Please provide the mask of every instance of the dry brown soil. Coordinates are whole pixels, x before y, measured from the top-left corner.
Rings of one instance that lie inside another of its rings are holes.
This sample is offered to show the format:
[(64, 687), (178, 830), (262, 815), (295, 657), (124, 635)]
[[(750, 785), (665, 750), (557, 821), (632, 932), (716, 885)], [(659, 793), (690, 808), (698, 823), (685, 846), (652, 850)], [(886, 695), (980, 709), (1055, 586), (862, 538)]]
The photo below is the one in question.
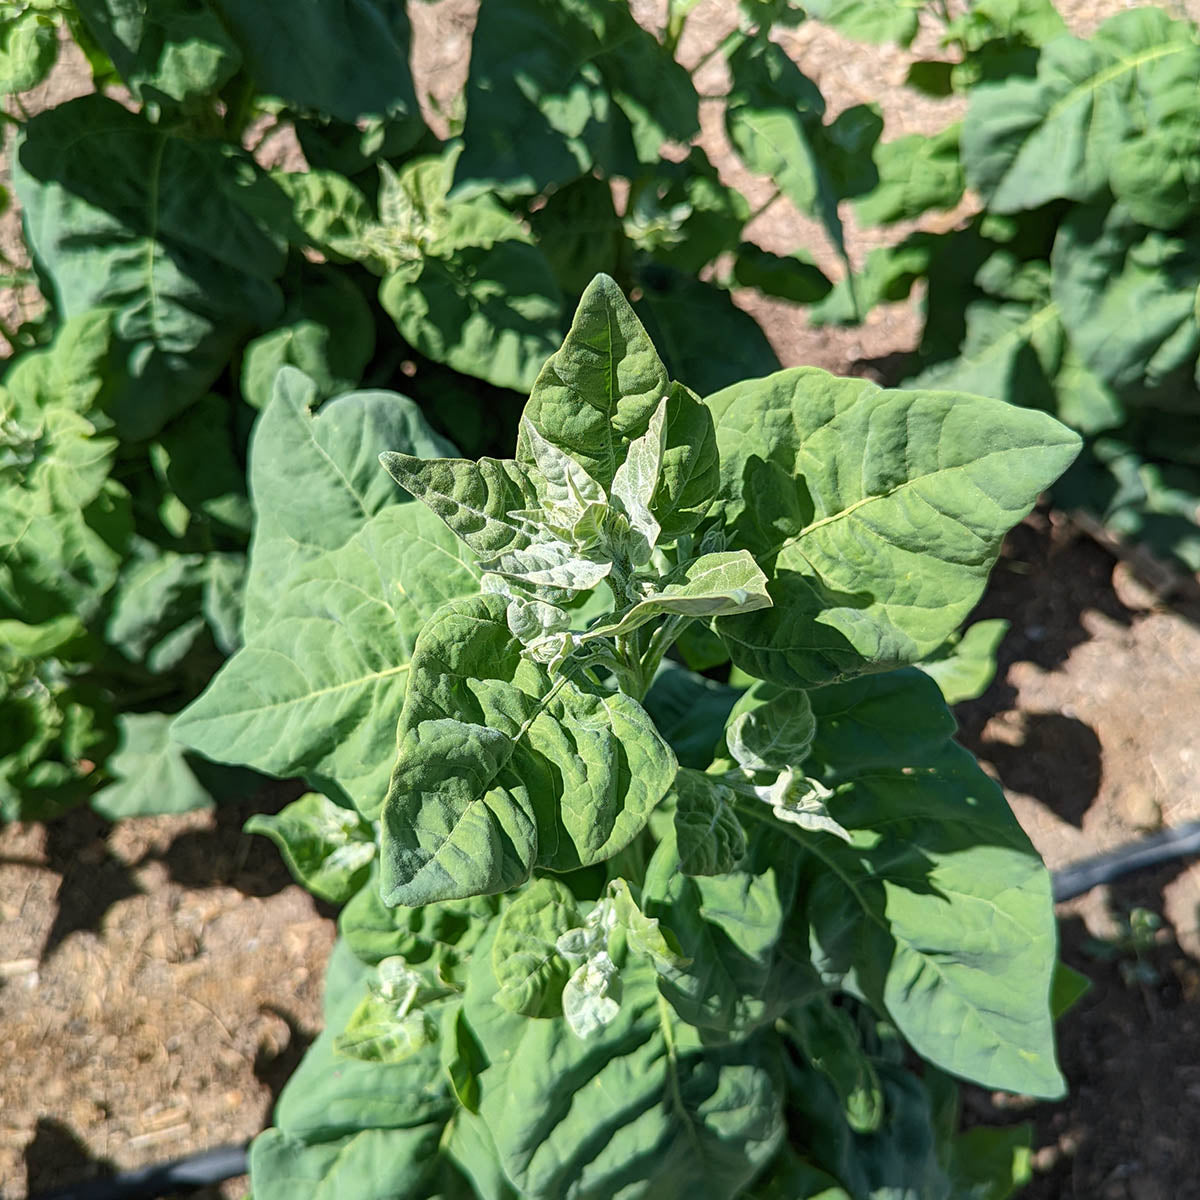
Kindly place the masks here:
[[(291, 882), (272, 847), (239, 831), (251, 807), (110, 825), (84, 812), (52, 826), (10, 827), (0, 842), (0, 1200), (252, 1136), (267, 1121), (272, 1100), (319, 1027), (320, 978), (333, 934), (331, 915)], [(1200, 816), (1200, 749), (1194, 734), (1200, 703), (1200, 608), (1186, 599), (1163, 607), (1128, 568), (1062, 514), (1038, 512), (1013, 534), (977, 615), (1009, 618), (997, 681), (981, 699), (959, 708), (963, 739), (1001, 780), (1021, 822), (1052, 868), (1125, 842), (1146, 830)], [(1178, 862), (1099, 890), (1060, 908), (1064, 958), (1092, 980), (1092, 990), (1060, 1026), (1060, 1053), (1072, 1093), (1060, 1104), (1039, 1104), (971, 1091), (968, 1119), (1035, 1122), (1038, 1176), (1028, 1195), (1035, 1200), (1191, 1200), (1200, 1196), (1195, 1163), (1200, 1136), (1200, 867)], [(880, 103), (890, 136), (937, 127), (954, 116), (953, 103), (926, 102), (901, 87), (910, 56), (892, 48), (862, 47), (812, 24), (780, 38), (825, 92), (832, 112), (861, 101)], [(919, 322), (911, 304), (880, 309), (861, 330), (812, 330), (790, 305), (738, 297), (762, 322), (785, 365), (804, 363), (887, 379), (889, 356), (913, 346)], [(465, 74), (473, 18), (470, 0), (415, 6), (418, 81), (444, 105)], [(761, 244), (782, 253), (804, 246), (835, 275), (838, 265), (813, 224), (778, 202), (749, 231)], [(762, 184), (741, 176), (722, 138), (719, 103), (704, 104), (704, 141), (727, 181), (761, 201)], [(729, 20), (730, 0), (704, 0), (682, 48), (692, 62), (718, 39)], [(1139, 906), (1165, 919), (1155, 943), (1136, 950), (1121, 939), (1122, 921)], [(1064, 10), (1073, 28), (1086, 33), (1123, 3), (1072, 0)], [(53, 104), (87, 86), (71, 61), (28, 105)], [(880, 238), (850, 226), (850, 251), (856, 263)], [(716, 62), (698, 79), (703, 92), (720, 92), (722, 67)], [(19, 243), (11, 220), (0, 228), (0, 250), (14, 253)], [(0, 297), (0, 316), (9, 321), (29, 296)], [(242, 1195), (245, 1181), (232, 1181), (206, 1197)], [(277, 808), (288, 796), (282, 786), (257, 805)], [(650, 21), (662, 5), (649, 0), (638, 9)], [(1200, 0), (1173, 8), (1200, 17)], [(927, 30), (914, 50), (935, 49)]]

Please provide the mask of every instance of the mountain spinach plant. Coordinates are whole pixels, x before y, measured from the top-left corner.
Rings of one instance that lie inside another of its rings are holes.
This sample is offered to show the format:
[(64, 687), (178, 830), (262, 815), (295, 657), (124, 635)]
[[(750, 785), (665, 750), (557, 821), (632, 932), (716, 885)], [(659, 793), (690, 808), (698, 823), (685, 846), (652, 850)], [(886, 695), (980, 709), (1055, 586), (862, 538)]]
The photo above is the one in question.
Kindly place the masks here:
[[(1113, 15), (1089, 39), (1071, 35), (1049, 0), (975, 0), (943, 28), (946, 57), (914, 63), (909, 83), (927, 93), (966, 95), (966, 118), (932, 137), (913, 135), (875, 146), (879, 184), (854, 202), (860, 224), (886, 224), (959, 204), (968, 186), (978, 199), (976, 211), (947, 233), (917, 232), (872, 252), (852, 286), (842, 284), (812, 312), (816, 322), (855, 322), (877, 302), (906, 298), (918, 278), (926, 283), (924, 335), (908, 370), (912, 386), (952, 387), (1045, 408), (1088, 437), (1085, 453), (1054, 493), (1060, 505), (1090, 509), (1118, 532), (1194, 571), (1200, 568), (1200, 202), (1200, 38), (1195, 22), (1149, 6)], [(867, 27), (840, 22), (845, 31), (861, 37)], [(879, 37), (893, 36), (877, 22)]]
[(295, 367), (282, 369), (253, 436), (251, 486), (256, 513), (246, 594), (245, 642), (172, 727), (183, 745), (219, 761), (305, 778), (314, 790), (276, 815), (253, 818), (312, 892), (343, 906), (326, 984), (326, 1023), (250, 1153), (256, 1200), (314, 1197), (750, 1197), (1007, 1196), (1029, 1176), (1027, 1128), (958, 1130), (955, 1078), (1045, 1098), (1061, 1095), (1050, 1013), (1056, 941), (1048, 875), (995, 785), (953, 740), (954, 723), (935, 681), (908, 665), (938, 651), (978, 598), (1004, 534), (1077, 454), (1079, 438), (1044, 413), (953, 392), (894, 391), (800, 367), (700, 396), (674, 379), (614, 280), (600, 275), (585, 290), (568, 334), (534, 381), (511, 458), (460, 458), (401, 395), (358, 391), (329, 400)]
[[(465, 86), (436, 104), (419, 94), (408, 5), (398, 0), (234, 3), (230, 0), (157, 0), (153, 7), (105, 0), (1, 0), (0, 91), (13, 186), (0, 199), (20, 206), (31, 269), (5, 264), (4, 285), (41, 292), (45, 311), (0, 327), (12, 355), (0, 401), (0, 722), (0, 819), (50, 817), (87, 798), (111, 818), (232, 798), (232, 781), (169, 741), (166, 725), (239, 642), (249, 520), (245, 465), (249, 430), (282, 365), (302, 368), (323, 400), (353, 387), (405, 387), (435, 427), (473, 455), (508, 449), (521, 405), (595, 272), (612, 273), (630, 293), (676, 376), (705, 393), (780, 365), (760, 328), (729, 296), (734, 285), (809, 303), (831, 286), (804, 251), (776, 256), (742, 240), (754, 212), (740, 191), (727, 187), (698, 145), (700, 96), (678, 53), (691, 5), (674, 3), (662, 28), (643, 28), (625, 0), (490, 0), (479, 8)], [(764, 204), (785, 195), (840, 235), (836, 202), (872, 182), (868, 150), (879, 124), (864, 105), (827, 123), (821, 96), (770, 35), (803, 15), (790, 4), (744, 0), (733, 35), (714, 48), (729, 64), (728, 133), (745, 166), (771, 181)], [(95, 91), (31, 114), (23, 100), (72, 42), (85, 57)], [(707, 352), (717, 332), (725, 353)]]

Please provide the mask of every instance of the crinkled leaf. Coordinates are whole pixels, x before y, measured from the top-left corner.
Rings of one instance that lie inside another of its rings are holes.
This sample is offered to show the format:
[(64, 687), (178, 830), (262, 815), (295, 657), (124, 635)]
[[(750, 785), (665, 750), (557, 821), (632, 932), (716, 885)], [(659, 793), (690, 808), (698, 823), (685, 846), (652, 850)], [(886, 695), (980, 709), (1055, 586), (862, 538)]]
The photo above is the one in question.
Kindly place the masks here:
[(723, 875), (735, 870), (746, 853), (746, 835), (734, 808), (735, 795), (732, 789), (714, 777), (695, 770), (681, 768), (676, 778), (674, 790), (675, 802), (674, 826), (681, 871), (688, 875)]
[(654, 968), (633, 960), (621, 969), (621, 1003), (615, 1018), (585, 1041), (568, 1033), (564, 1019), (532, 1021), (505, 1011), (492, 1000), (496, 984), (487, 957), (478, 955), (468, 985), (464, 1011), (491, 1065), (480, 1075), (480, 1113), (492, 1137), (504, 1171), (523, 1196), (545, 1200), (622, 1195), (630, 1199), (680, 1200), (701, 1193), (716, 1200), (732, 1200), (771, 1157), (783, 1138), (778, 1043), (770, 1033), (723, 1049), (703, 1048), (694, 1032), (676, 1019), (657, 993)]
[(388, 451), (380, 454), (380, 463), (399, 485), (425, 504), (476, 554), (485, 559), (492, 559), (504, 552), (526, 550), (531, 544), (531, 535), (525, 526), (508, 514), (530, 508), (537, 500), (529, 470), (512, 461), (484, 458), (477, 462), (461, 459), (418, 458), (410, 454)]
[(759, 683), (744, 694), (733, 709), (725, 734), (726, 744), (734, 760), (746, 771), (779, 771), (785, 768), (798, 766), (807, 756), (817, 728), (808, 692)]
[(952, 393), (883, 391), (864, 381), (840, 380), (810, 367), (729, 388), (708, 401), (716, 421), (726, 526), (767, 571), (773, 608), (718, 619), (717, 627), (739, 667), (785, 685), (804, 687), (917, 660), (940, 645), (977, 601), (1004, 534), (1078, 453), (1079, 437), (1044, 414)]
[(498, 986), (496, 1001), (508, 1010), (530, 1017), (552, 1017), (562, 1014), (562, 994), (571, 972), (571, 966), (555, 948), (558, 936), (580, 922), (574, 898), (566, 887), (554, 880), (541, 877), (522, 890), (504, 910), (492, 946), (492, 967)]
[(1064, 325), (1083, 362), (1104, 384), (1136, 394), (1143, 389), (1169, 385), (1191, 391), (1200, 345), (1200, 326), (1195, 307), (1200, 278), (1200, 227), (1195, 222), (1170, 234), (1140, 227), (1119, 204), (1109, 207), (1077, 205), (1061, 224), (1052, 255), (1052, 290)]
[(152, 436), (169, 418), (203, 395), (243, 341), (270, 324), (283, 305), (275, 280), (284, 267), (283, 251), (252, 214), (251, 195), (271, 186), (252, 160), (237, 148), (213, 141), (178, 137), (105, 97), (90, 94), (45, 111), (27, 124), (14, 159), (14, 178), (33, 254), (52, 285), (55, 308), (68, 317), (102, 305), (115, 309), (114, 332), (124, 346), (124, 374), (109, 406), (123, 438)]
[(288, 805), (279, 814), (255, 814), (246, 823), (245, 832), (265, 835), (275, 843), (293, 875), (307, 890), (332, 903), (345, 903), (363, 885), (375, 854), (375, 837), (372, 828), (355, 811), (336, 804), (320, 793), (310, 792)]
[(571, 974), (563, 990), (561, 999), (562, 1015), (573, 1034), (582, 1039), (594, 1039), (617, 1017), (619, 1010), (620, 983), (617, 970), (607, 952), (600, 951), (581, 962)]
[(383, 894), (389, 903), (413, 904), (514, 888), (528, 878), (535, 865), (563, 872), (611, 857), (635, 837), (669, 787), (676, 760), (639, 705), (625, 695), (591, 691), (562, 676), (552, 681), (545, 669), (528, 660), (506, 626), (504, 597), (486, 595), (445, 606), (419, 636), (398, 733), (400, 751), (384, 811)]
[(666, 401), (666, 424), (661, 468), (650, 505), (650, 510), (665, 539), (670, 540), (694, 530), (701, 522), (711, 506), (719, 486), (719, 464), (715, 432), (709, 410), (683, 384), (673, 383)]

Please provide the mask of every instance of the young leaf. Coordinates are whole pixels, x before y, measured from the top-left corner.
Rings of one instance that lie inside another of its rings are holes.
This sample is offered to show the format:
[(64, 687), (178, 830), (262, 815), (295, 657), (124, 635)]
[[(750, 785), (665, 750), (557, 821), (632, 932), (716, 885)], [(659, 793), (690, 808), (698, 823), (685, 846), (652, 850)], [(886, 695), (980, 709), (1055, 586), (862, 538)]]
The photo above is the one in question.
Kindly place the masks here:
[(667, 578), (660, 590), (651, 593), (618, 614), (616, 620), (594, 627), (581, 637), (582, 643), (602, 637), (622, 636), (663, 614), (671, 614), (689, 617), (705, 617), (753, 611), (770, 605), (766, 578), (748, 552), (743, 550), (711, 553), (694, 560)]
[(492, 946), (492, 966), (498, 986), (496, 1001), (508, 1010), (530, 1017), (552, 1017), (562, 1014), (564, 988), (571, 974), (571, 967), (555, 947), (559, 935), (578, 924), (579, 917), (573, 896), (561, 883), (541, 877), (522, 890), (504, 910)]
[(476, 555), (490, 560), (505, 552), (515, 552), (529, 549), (532, 539), (526, 527), (508, 514), (529, 508), (537, 501), (529, 471), (513, 461), (488, 458), (478, 460), (417, 458), (410, 454), (389, 451), (380, 454), (380, 462), (400, 486), (429, 507)]
[(568, 980), (561, 998), (563, 1016), (572, 1033), (583, 1040), (593, 1038), (615, 1019), (619, 1011), (619, 980), (615, 966), (607, 953), (601, 951), (589, 957), (576, 968)]
[(353, 810), (337, 805), (321, 794), (310, 792), (287, 806), (278, 815), (255, 814), (246, 823), (244, 832), (263, 834), (275, 842), (294, 877), (308, 890), (323, 899), (336, 904), (345, 903), (362, 887), (375, 855), (375, 835), (370, 825)]
[(430, 987), (422, 974), (414, 969), (401, 957), (389, 957), (377, 964), (378, 979), (368, 984), (368, 991), (348, 1020), (343, 1031), (334, 1038), (334, 1052), (367, 1062), (398, 1063), (406, 1060), (437, 1041), (437, 1027), (433, 1018), (422, 1006), (430, 999), (440, 999), (446, 994), (444, 989)]
[(645, 433), (629, 443), (625, 458), (614, 474), (611, 489), (612, 496), (621, 506), (633, 530), (645, 539), (647, 552), (655, 547), (662, 528), (650, 511), (662, 470), (665, 445), (665, 427), (669, 398), (665, 396), (655, 410)]
[(807, 692), (757, 684), (744, 695), (734, 708), (726, 732), (726, 740), (731, 756), (746, 772), (777, 771), (800, 765), (807, 756), (817, 727)]
[(728, 389), (710, 399), (720, 448), (725, 528), (767, 568), (773, 607), (751, 614), (717, 618), (717, 628), (739, 667), (786, 686), (805, 687), (922, 658), (942, 642), (977, 601), (1004, 534), (1077, 454), (1079, 437), (1043, 414), (951, 393), (882, 391), (863, 381), (838, 380), (810, 367)]
[[(582, 296), (567, 338), (536, 379), (524, 416), (553, 444), (578, 463), (605, 489), (609, 488), (626, 454), (625, 443), (642, 435), (670, 386), (666, 371), (642, 325), (616, 283), (606, 275), (597, 275)], [(530, 472), (537, 466), (527, 437), (518, 438), (517, 462)]]
[(485, 595), (445, 606), (418, 638), (398, 733), (399, 752), (384, 812), (382, 888), (386, 902), (409, 905), (511, 889), (528, 879), (535, 865), (564, 872), (609, 858), (635, 837), (669, 787), (675, 771), (675, 759), (640, 706), (625, 695), (587, 690), (562, 675), (552, 681), (546, 670), (528, 659), (506, 626), (504, 597)]

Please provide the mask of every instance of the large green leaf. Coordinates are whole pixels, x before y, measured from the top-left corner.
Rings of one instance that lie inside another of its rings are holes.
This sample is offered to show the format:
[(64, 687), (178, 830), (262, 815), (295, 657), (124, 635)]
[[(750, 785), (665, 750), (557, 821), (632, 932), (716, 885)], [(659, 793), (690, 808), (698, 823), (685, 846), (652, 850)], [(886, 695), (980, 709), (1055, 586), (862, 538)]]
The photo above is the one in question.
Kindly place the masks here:
[(392, 392), (357, 392), (335, 399), (312, 412), (321, 396), (314, 382), (292, 367), (277, 373), (272, 398), (257, 424), (250, 455), (250, 484), (256, 517), (246, 598), (245, 632), (251, 636), (269, 621), (286, 578), (310, 560), (344, 545), (378, 512), (405, 499), (378, 464), (381, 450), (396, 449), (429, 458), (454, 452), (452, 445), (430, 430), (413, 401)]
[(282, 250), (252, 214), (250, 197), (269, 184), (248, 155), (225, 143), (179, 137), (99, 95), (88, 95), (48, 110), (28, 122), (14, 159), (14, 179), (33, 256), (50, 281), (53, 306), (66, 318), (101, 305), (114, 308), (114, 333), (123, 345), (123, 377), (108, 405), (123, 438), (151, 436), (171, 417), (202, 396), (244, 340), (271, 323), (283, 305), (274, 280), (285, 264)]
[(1200, 224), (1194, 222), (1170, 234), (1147, 229), (1137, 224), (1120, 204), (1107, 209), (1102, 206), (1077, 206), (1062, 223), (1052, 254), (1052, 285), (1063, 323), (1084, 363), (1106, 384), (1133, 394), (1170, 385), (1180, 396), (1171, 406), (1195, 411), (1194, 373), (1200, 346), (1200, 323), (1196, 311), (1197, 289), (1200, 285)]
[(477, 590), (477, 572), (465, 547), (420, 505), (407, 504), (376, 460), (380, 446), (397, 445), (433, 453), (450, 447), (430, 432), (410, 401), (391, 393), (353, 393), (330, 402), (314, 418), (307, 409), (313, 394), (312, 383), (290, 368), (279, 375), (273, 400), (261, 417), (252, 446), (252, 487), (258, 512), (247, 595), (244, 648), (224, 666), (206, 692), (178, 718), (175, 730), (182, 741), (218, 761), (245, 762), (273, 775), (305, 774), (339, 788), (370, 816), (379, 811), (395, 744), (394, 732), (414, 640), (423, 623), (445, 600)]
[(411, 32), (405, 4), (398, 0), (339, 0), (338, 4), (287, 3), (282, 0), (261, 0), (249, 5), (233, 0), (212, 0), (243, 51), (247, 68), (259, 91), (278, 96), (291, 104), (352, 122), (371, 116), (388, 118), (391, 141), (389, 152), (398, 155), (418, 140), (426, 130), (420, 116), (409, 65)]
[(242, 56), (219, 17), (206, 4), (175, 0), (156, 0), (152, 11), (146, 6), (110, 0), (79, 0), (77, 6), (86, 26), (138, 100), (155, 103), (201, 104), (231, 79), (240, 66)]
[(942, 643), (977, 601), (1005, 533), (1074, 458), (1080, 439), (1044, 414), (954, 393), (885, 391), (863, 381), (841, 380), (813, 368), (798, 368), (730, 388), (710, 398), (721, 458), (724, 519), (739, 544), (749, 548), (768, 575), (774, 608), (718, 619), (717, 626), (737, 664), (759, 677), (803, 687), (918, 660)]
[(564, 872), (612, 857), (635, 837), (671, 784), (676, 760), (640, 705), (623, 694), (593, 690), (564, 676), (552, 680), (545, 669), (522, 655), (522, 645), (507, 629), (505, 597), (487, 594), (446, 606), (418, 638), (398, 733), (400, 750), (384, 811), (382, 889), (386, 902), (412, 905), (509, 889), (527, 880), (535, 865)]
[[(1035, 208), (1051, 199), (1091, 200), (1100, 198), (1122, 160), (1123, 148), (1179, 114), (1195, 109), (1195, 81), (1200, 72), (1200, 46), (1191, 22), (1170, 19), (1164, 10), (1148, 7), (1118, 14), (1104, 23), (1090, 42), (1067, 35), (1050, 40), (1040, 53), (1036, 79), (1014, 77), (1000, 84), (975, 88), (963, 127), (962, 148), (968, 182), (981, 192), (991, 211), (1006, 212)], [(1161, 172), (1171, 170), (1169, 143), (1156, 143), (1162, 155)], [(1161, 181), (1151, 171), (1138, 175), (1151, 190)]]
[(688, 74), (633, 18), (626, 5), (597, 0), (574, 0), (568, 5), (552, 0), (511, 0), (503, 6), (483, 5), (474, 35), (464, 131), (465, 150), (455, 173), (458, 188), (473, 191), (497, 190), (530, 194), (577, 179), (597, 166), (607, 175), (637, 176), (640, 162), (655, 163), (663, 140), (687, 142), (698, 128), (697, 99)]
[(954, 124), (932, 136), (914, 134), (876, 145), (874, 156), (880, 181), (872, 190), (854, 202), (854, 211), (860, 225), (870, 226), (917, 218), (932, 209), (951, 209), (961, 200), (964, 187), (963, 169), (959, 157), (960, 126)]
[(510, 1013), (493, 1002), (496, 983), (487, 954), (475, 956), (464, 1004), (465, 1015), (491, 1065), (479, 1075), (480, 1109), (506, 1174), (528, 1200), (605, 1200), (618, 1195), (629, 1200), (678, 1200), (697, 1195), (723, 1200), (736, 1196), (772, 1156), (784, 1136), (779, 1075), (780, 1046), (770, 1032), (724, 1049), (704, 1049), (695, 1031), (678, 1021), (656, 990), (654, 969), (639, 962), (623, 968), (620, 1010), (615, 1020), (586, 1041), (571, 1034), (562, 1018), (532, 1020)]
[(286, 591), (270, 607), (269, 619), (247, 634), (246, 645), (220, 670), (208, 688), (177, 720), (173, 731), (180, 740), (216, 761), (245, 763), (274, 776), (301, 775), (337, 788), (367, 816), (376, 816), (382, 803), (395, 742), (395, 721), (404, 695), (414, 641), (425, 622), (445, 600), (475, 591), (478, 577), (465, 548), (430, 514), (416, 505), (389, 505), (341, 547), (305, 561), (288, 574)]
[[(1050, 991), (1056, 953), (1056, 934), (1048, 874), (997, 788), (967, 753), (947, 740), (953, 727), (935, 683), (919, 672), (900, 672), (891, 678), (886, 707), (858, 681), (815, 692), (818, 727), (812, 760), (836, 765), (826, 779), (836, 787), (835, 816), (852, 835), (851, 845), (829, 836), (803, 834), (778, 826), (808, 846), (816, 864), (807, 907), (823, 969), (836, 975), (852, 971), (856, 986), (884, 1009), (919, 1053), (946, 1070), (986, 1086), (1043, 1096), (1059, 1096), (1063, 1085), (1054, 1060)], [(917, 711), (942, 724), (941, 747), (934, 736), (913, 737), (910, 718)], [(857, 758), (844, 752), (867, 730), (879, 752)]]

